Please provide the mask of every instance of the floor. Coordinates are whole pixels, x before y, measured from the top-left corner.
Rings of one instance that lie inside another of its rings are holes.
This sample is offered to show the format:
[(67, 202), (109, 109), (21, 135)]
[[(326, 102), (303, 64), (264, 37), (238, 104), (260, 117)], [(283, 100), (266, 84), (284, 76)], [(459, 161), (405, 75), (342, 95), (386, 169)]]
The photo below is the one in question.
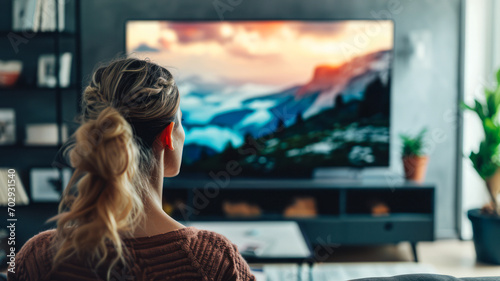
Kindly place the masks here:
[[(445, 240), (439, 240), (434, 242), (422, 242), (418, 244), (417, 249), (421, 264), (432, 266), (436, 271), (436, 273), (458, 277), (500, 276), (500, 266), (489, 265), (476, 262), (473, 241)], [(402, 262), (413, 261), (411, 247), (409, 243), (401, 243), (397, 245), (365, 247), (348, 247), (340, 246), (330, 250), (330, 254), (326, 262), (345, 263)]]
[(470, 277), (493, 276), (500, 276), (500, 266), (484, 264), (476, 262), (474, 246), (472, 241), (444, 240), (439, 240), (441, 241), (420, 243), (418, 246), (418, 251), (420, 255), (421, 262), (434, 266), (439, 273), (459, 277)]

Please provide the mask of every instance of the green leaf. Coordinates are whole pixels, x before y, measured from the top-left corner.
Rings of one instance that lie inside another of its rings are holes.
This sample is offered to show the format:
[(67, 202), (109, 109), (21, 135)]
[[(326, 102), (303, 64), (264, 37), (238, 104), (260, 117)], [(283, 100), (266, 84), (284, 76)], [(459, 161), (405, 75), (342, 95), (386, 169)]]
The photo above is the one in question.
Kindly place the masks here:
[(487, 104), (487, 111), (488, 111), (486, 115), (491, 118), (495, 116), (497, 111), (497, 108), (495, 100), (495, 95), (493, 94), (486, 97), (488, 98), (486, 100)]
[(484, 102), (477, 99), (474, 100), (474, 106), (470, 106), (462, 103), (461, 108), (468, 110), (473, 110), (481, 120), (482, 125), (484, 132), (484, 138), (481, 142), (477, 151), (472, 151), (469, 156), (469, 158), (478, 174), (485, 180), (493, 176), (500, 167), (500, 119), (499, 115), (500, 97), (500, 68), (496, 73), (496, 77), (497, 83), (495, 88), (491, 89), (486, 88), (484, 91)]
[(420, 141), (418, 142), (423, 142), (423, 139), (425, 135), (427, 132), (427, 128), (423, 128), (418, 134), (416, 138), (416, 140)]
[(461, 102), (460, 105), (461, 109), (466, 110), (476, 111), (475, 110), (475, 109), (468, 105), (464, 102)]
[(478, 115), (480, 119), (484, 121), (485, 117), (484, 109), (482, 104), (476, 99), (475, 100), (475, 106), (474, 110)]
[(493, 92), (493, 94), (495, 98), (495, 104), (497, 108), (497, 112), (498, 110), (499, 105), (500, 107), (500, 83), (499, 86), (498, 85), (496, 91)]
[(402, 155), (405, 156), (419, 156), (423, 155), (424, 142), (424, 138), (427, 131), (426, 127), (425, 129), (424, 127), (417, 135), (413, 136), (406, 134), (401, 134), (399, 135), (402, 142)]
[(488, 133), (490, 134), (495, 132), (499, 130), (498, 129), (496, 125), (494, 123), (491, 118), (486, 118), (483, 123), (484, 125), (485, 130), (488, 135)]

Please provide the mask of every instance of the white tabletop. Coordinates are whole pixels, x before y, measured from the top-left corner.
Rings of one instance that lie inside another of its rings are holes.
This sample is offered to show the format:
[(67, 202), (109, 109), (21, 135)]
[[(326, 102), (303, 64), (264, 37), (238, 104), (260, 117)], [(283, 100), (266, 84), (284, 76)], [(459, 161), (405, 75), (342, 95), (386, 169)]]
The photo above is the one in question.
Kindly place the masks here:
[(240, 252), (244, 255), (251, 253), (257, 257), (262, 258), (308, 258), (312, 254), (297, 223), (292, 221), (263, 221), (261, 222), (185, 222), (186, 225), (219, 233), (225, 236), (237, 246)]

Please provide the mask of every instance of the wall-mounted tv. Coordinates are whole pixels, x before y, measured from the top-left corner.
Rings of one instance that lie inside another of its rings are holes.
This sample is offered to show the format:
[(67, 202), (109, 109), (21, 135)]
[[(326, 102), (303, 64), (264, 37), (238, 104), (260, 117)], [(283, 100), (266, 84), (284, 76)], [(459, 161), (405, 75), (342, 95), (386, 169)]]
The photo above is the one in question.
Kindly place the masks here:
[(166, 67), (173, 73), (181, 94), (181, 108), (186, 136), (181, 175), (202, 175), (227, 169), (227, 163), (238, 163), (241, 177), (310, 177), (316, 168), (335, 167), (381, 167), (389, 165), (390, 130), (390, 93), (394, 27), (392, 21), (368, 20), (321, 21), (201, 21), (133, 20), (126, 23), (126, 51), (129, 56), (148, 58)]

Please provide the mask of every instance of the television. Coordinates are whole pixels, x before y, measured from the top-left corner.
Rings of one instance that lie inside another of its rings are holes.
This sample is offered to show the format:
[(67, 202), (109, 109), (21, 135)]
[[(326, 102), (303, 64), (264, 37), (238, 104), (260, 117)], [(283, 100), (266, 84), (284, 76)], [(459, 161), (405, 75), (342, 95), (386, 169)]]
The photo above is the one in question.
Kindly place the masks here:
[(295, 20), (210, 21), (131, 20), (126, 23), (126, 51), (128, 56), (151, 59), (172, 71), (180, 92), (185, 140), (181, 177), (207, 176), (211, 172), (226, 170), (228, 163), (238, 166), (240, 178), (311, 178), (317, 169), (341, 167), (387, 167), (389, 163), (390, 135), (390, 98), (393, 51), (394, 23), (388, 20), (299, 21)]

